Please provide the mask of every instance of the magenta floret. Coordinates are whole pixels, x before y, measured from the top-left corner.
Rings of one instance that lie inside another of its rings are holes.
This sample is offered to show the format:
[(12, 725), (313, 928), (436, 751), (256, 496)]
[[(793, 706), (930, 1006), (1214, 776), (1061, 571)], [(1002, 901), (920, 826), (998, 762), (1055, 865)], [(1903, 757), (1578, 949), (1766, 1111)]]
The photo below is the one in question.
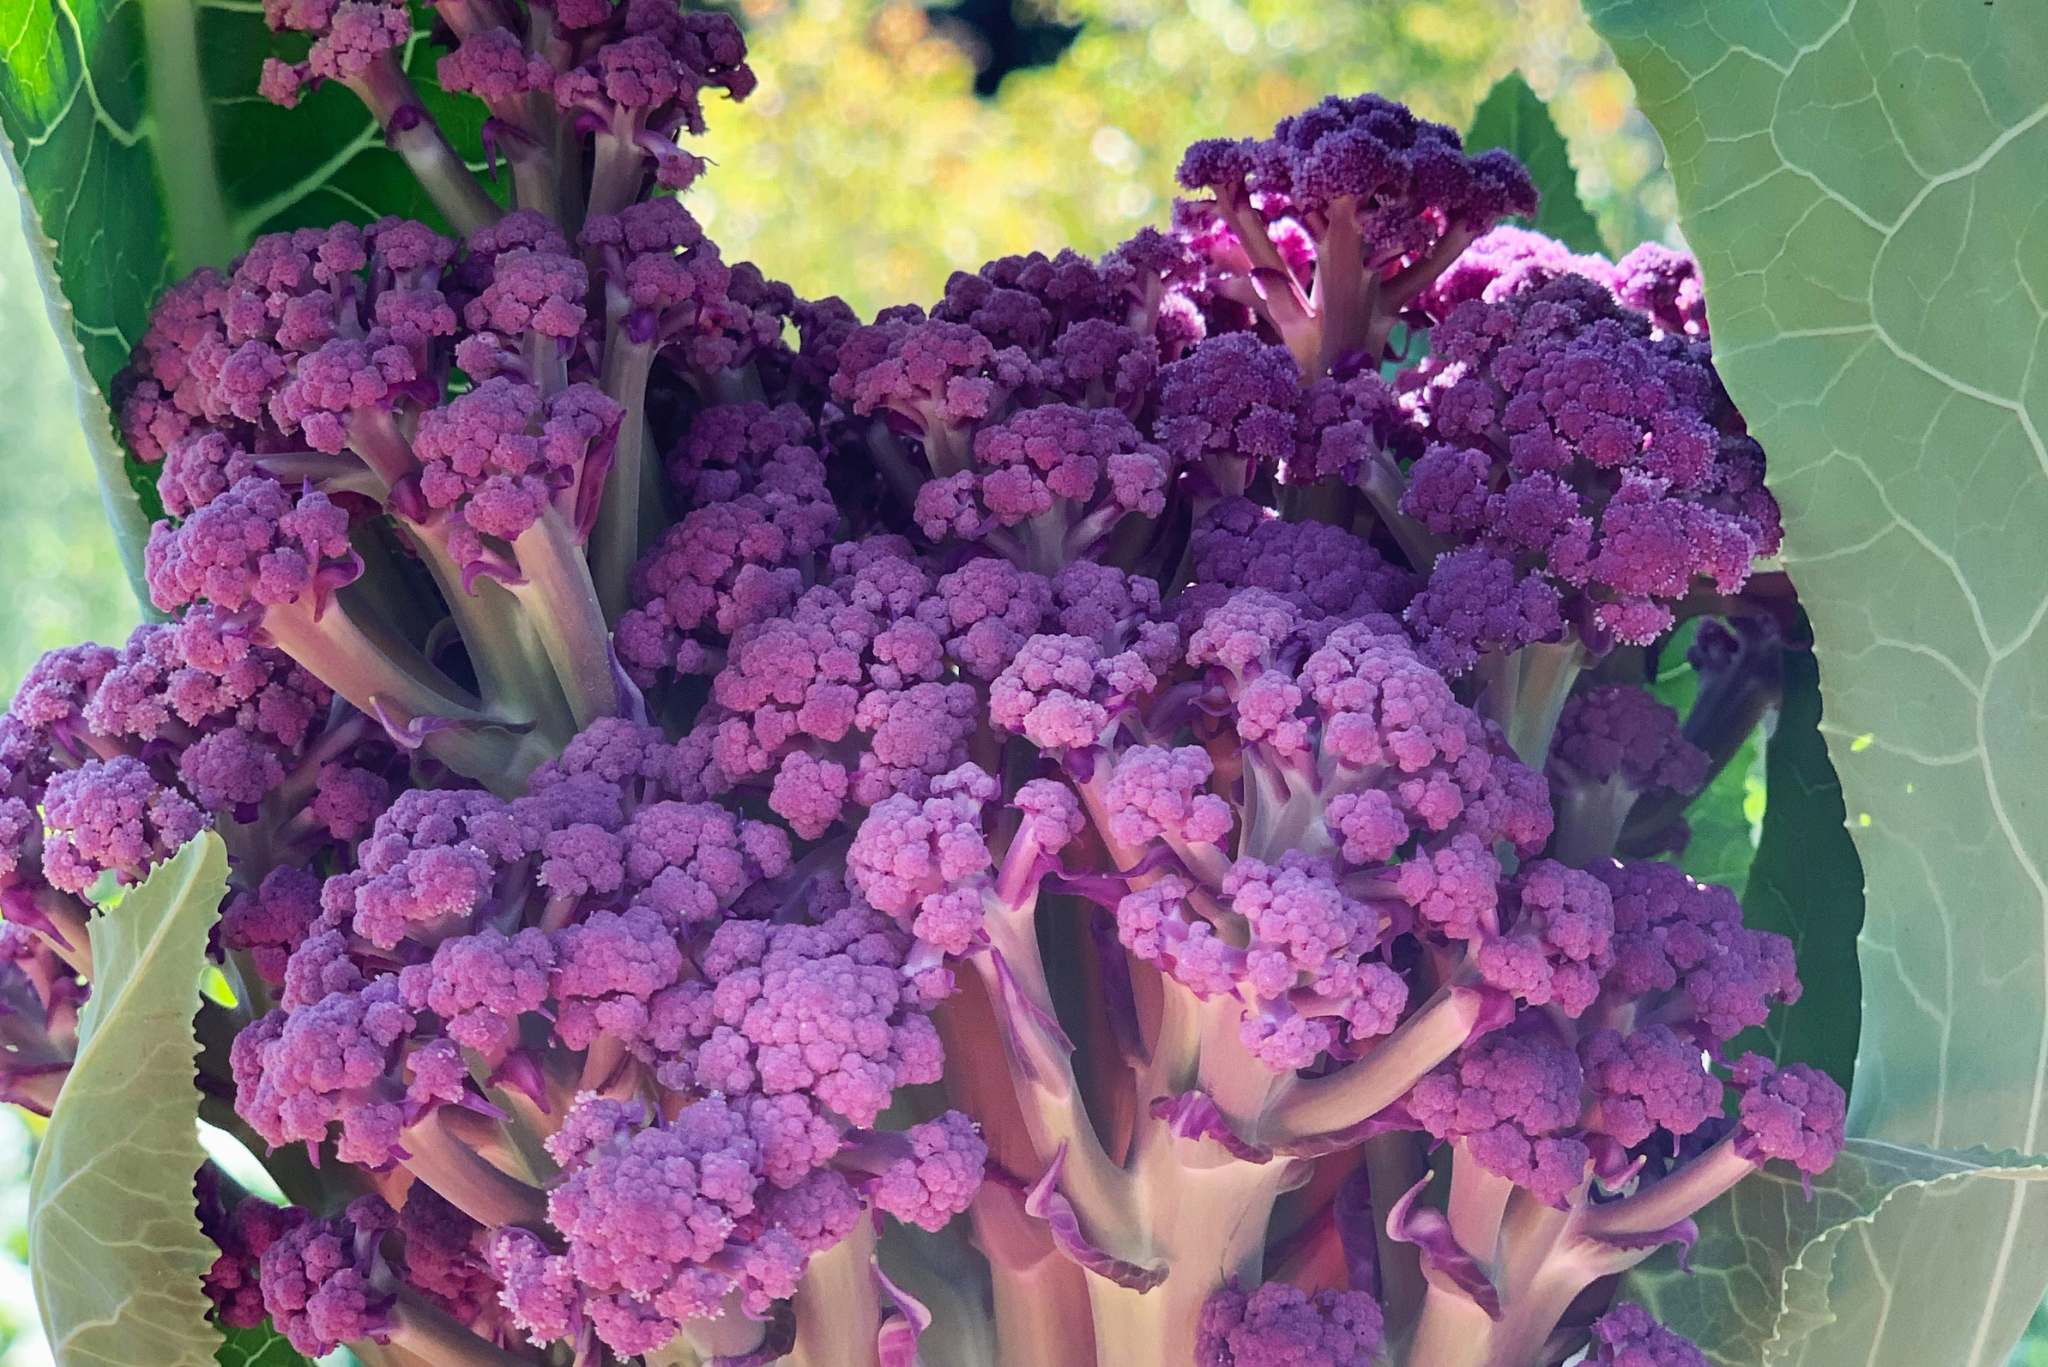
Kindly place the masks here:
[(1708, 1360), (1696, 1345), (1657, 1323), (1645, 1309), (1638, 1305), (1626, 1304), (1617, 1307), (1593, 1323), (1592, 1330), (1594, 1348), (1587, 1362), (1593, 1367), (1709, 1367)]
[(1583, 1071), (1574, 1050), (1539, 1017), (1529, 1016), (1464, 1048), (1455, 1060), (1418, 1082), (1406, 1102), (1417, 1123), (1437, 1138), (1464, 1141), (1480, 1166), (1516, 1182), (1550, 1204), (1559, 1205), (1584, 1181), (1589, 1151), (1575, 1132), (1580, 1116)]
[(1779, 1066), (1760, 1055), (1749, 1053), (1738, 1059), (1731, 1068), (1731, 1079), (1741, 1093), (1736, 1138), (1737, 1151), (1755, 1160), (1782, 1159), (1792, 1163), (1808, 1178), (1829, 1168), (1845, 1141), (1846, 1096), (1839, 1084), (1823, 1072), (1803, 1063)]
[(1195, 1358), (1196, 1367), (1367, 1367), (1378, 1361), (1384, 1328), (1382, 1312), (1372, 1297), (1361, 1291), (1323, 1290), (1313, 1296), (1292, 1285), (1269, 1281), (1247, 1294), (1234, 1282), (1212, 1296), (1201, 1311)]

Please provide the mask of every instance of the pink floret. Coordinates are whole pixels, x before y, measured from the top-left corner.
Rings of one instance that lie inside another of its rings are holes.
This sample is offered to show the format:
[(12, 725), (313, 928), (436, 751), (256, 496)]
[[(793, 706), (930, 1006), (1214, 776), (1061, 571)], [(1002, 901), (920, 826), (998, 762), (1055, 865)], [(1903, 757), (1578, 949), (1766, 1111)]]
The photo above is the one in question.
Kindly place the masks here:
[(142, 762), (126, 755), (107, 760), (93, 760), (52, 777), (43, 795), (43, 873), (53, 887), (78, 895), (86, 894), (107, 873), (127, 884), (140, 883), (154, 864), (169, 857), (207, 825), (206, 815), (183, 794), (160, 783)]
[(285, 605), (320, 596), (357, 576), (361, 569), (348, 540), (348, 515), (319, 491), (297, 497), (266, 477), (251, 474), (177, 526), (162, 521), (153, 528), (144, 559), (153, 602), (168, 612), (204, 598), (230, 611), (250, 605)]
[(1708, 1360), (1696, 1345), (1656, 1323), (1648, 1311), (1637, 1305), (1625, 1304), (1616, 1307), (1592, 1325), (1593, 1351), (1586, 1360), (1590, 1367), (1709, 1367)]
[(1113, 836), (1127, 845), (1140, 846), (1160, 836), (1189, 843), (1219, 844), (1229, 833), (1234, 823), (1233, 809), (1223, 798), (1205, 791), (1213, 772), (1213, 761), (1200, 746), (1185, 746), (1170, 750), (1154, 746), (1137, 746), (1124, 751), (1118, 758), (1104, 795)]
[(1437, 1138), (1465, 1141), (1479, 1165), (1526, 1187), (1549, 1204), (1558, 1205), (1584, 1180), (1588, 1152), (1573, 1132), (1579, 1123), (1583, 1074), (1577, 1054), (1538, 1016), (1525, 1016), (1507, 1029), (1490, 1034), (1463, 1049), (1456, 1059), (1418, 1082), (1407, 1099), (1408, 1108), (1422, 1127)]
[(1361, 1291), (1323, 1290), (1312, 1296), (1291, 1285), (1271, 1281), (1246, 1294), (1234, 1281), (1208, 1299), (1200, 1314), (1194, 1367), (1370, 1367), (1378, 1361), (1384, 1326), (1382, 1312), (1372, 1297)]
[(935, 1233), (966, 1209), (980, 1186), (988, 1150), (974, 1122), (958, 1111), (948, 1111), (937, 1120), (911, 1127), (904, 1135), (909, 1152), (881, 1172), (870, 1195), (877, 1209), (907, 1223)]
[(1736, 1143), (1739, 1152), (1760, 1162), (1771, 1158), (1789, 1160), (1808, 1178), (1827, 1169), (1844, 1144), (1846, 1097), (1841, 1087), (1826, 1074), (1804, 1063), (1779, 1067), (1758, 1054), (1744, 1054), (1731, 1068), (1731, 1079), (1741, 1093)]
[(1722, 1112), (1723, 1086), (1709, 1071), (1699, 1047), (1665, 1025), (1648, 1025), (1623, 1035), (1613, 1030), (1599, 1030), (1582, 1040), (1579, 1049), (1588, 1087), (1596, 1100), (1596, 1127), (1627, 1148), (1642, 1144), (1659, 1129), (1677, 1137), (1689, 1134)]

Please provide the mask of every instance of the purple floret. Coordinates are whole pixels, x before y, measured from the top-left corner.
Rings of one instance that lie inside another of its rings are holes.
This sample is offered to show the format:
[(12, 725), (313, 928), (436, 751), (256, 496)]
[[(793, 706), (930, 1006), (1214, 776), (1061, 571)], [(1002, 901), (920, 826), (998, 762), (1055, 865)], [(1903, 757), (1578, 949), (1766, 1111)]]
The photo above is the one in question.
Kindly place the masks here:
[(153, 528), (146, 552), (146, 568), (153, 601), (167, 612), (204, 599), (234, 611), (253, 604), (268, 607), (318, 600), (360, 574), (361, 564), (349, 544), (347, 513), (318, 491), (295, 497), (277, 482), (251, 474), (177, 526), (161, 521)]
[[(1537, 591), (1556, 601), (1596, 646), (1608, 639), (1644, 645), (1670, 626), (1674, 603), (1702, 583), (1725, 595), (1742, 590), (1754, 559), (1776, 553), (1779, 536), (1778, 510), (1755, 476), (1761, 459), (1709, 365), (1704, 347), (1659, 334), (1596, 281), (1565, 274), (1518, 292), (1460, 302), (1431, 333), (1431, 353), (1408, 378), (1409, 398), (1438, 442), (1416, 465), (1402, 510), (1461, 549), (1438, 559), (1421, 628), (1443, 632), (1456, 616)], [(1447, 668), (1469, 668), (1469, 653), (1514, 649), (1518, 632), (1460, 627), (1466, 652), (1439, 648)], [(1521, 634), (1521, 641), (1551, 638), (1552, 632)], [(1470, 566), (1488, 565), (1483, 584)], [(1438, 584), (1456, 566), (1459, 580)]]
[(1647, 314), (1656, 328), (1663, 334), (1705, 339), (1709, 334), (1704, 293), (1697, 260), (1691, 255), (1654, 242), (1644, 242), (1629, 252), (1613, 268), (1615, 292), (1622, 302)]
[(1312, 1297), (1295, 1286), (1270, 1281), (1247, 1294), (1234, 1281), (1210, 1297), (1201, 1312), (1195, 1354), (1195, 1367), (1370, 1367), (1377, 1361), (1384, 1328), (1382, 1312), (1371, 1296), (1361, 1291), (1323, 1290)]
[(1742, 1030), (1765, 1024), (1772, 1004), (1795, 1002), (1800, 995), (1792, 943), (1782, 935), (1742, 927), (1740, 904), (1727, 888), (1694, 882), (1673, 864), (1646, 861), (1624, 864), (1610, 862), (1589, 870), (1611, 890), (1614, 915), (1613, 965), (1606, 978), (1607, 988), (1629, 999), (1674, 993), (1683, 1014), (1709, 1042), (1727, 1041)]
[(1586, 1360), (1590, 1367), (1709, 1367), (1708, 1360), (1696, 1345), (1658, 1324), (1644, 1308), (1630, 1303), (1616, 1307), (1592, 1325), (1593, 1351)]
[(1561, 1205), (1584, 1180), (1589, 1151), (1574, 1132), (1579, 1122), (1583, 1071), (1574, 1050), (1539, 1016), (1530, 1015), (1465, 1047), (1455, 1060), (1420, 1080), (1409, 1095), (1406, 1104), (1418, 1123), (1436, 1138), (1464, 1141), (1478, 1165), (1523, 1186), (1550, 1205)]
[(207, 825), (207, 816), (182, 793), (159, 782), (142, 762), (126, 755), (106, 760), (95, 760), (52, 777), (43, 795), (43, 818), (47, 831), (43, 845), (42, 872), (54, 888), (83, 896), (104, 876), (110, 874), (124, 884), (141, 883), (155, 863), (168, 858)]
[(1614, 921), (1611, 898), (1607, 888), (1594, 876), (1547, 859), (1524, 864), (1512, 884), (1514, 909), (1502, 917), (1505, 932), (1480, 944), (1476, 962), (1484, 980), (1534, 1007), (1553, 1004), (1568, 1017), (1583, 1015), (1599, 995), (1601, 977), (1611, 964)]
[(1695, 793), (1705, 780), (1708, 761), (1704, 753), (1684, 739), (1676, 711), (1656, 700), (1644, 689), (1627, 685), (1604, 685), (1575, 694), (1562, 711), (1551, 749), (1553, 778), (1570, 773), (1596, 785), (1618, 779), (1640, 793), (1666, 788), (1682, 794)]
[(902, 1137), (907, 1150), (879, 1173), (870, 1194), (875, 1208), (904, 1222), (935, 1233), (965, 1210), (981, 1184), (988, 1148), (973, 1120), (956, 1111), (948, 1111), (937, 1120), (911, 1127)]
[(326, 1219), (313, 1219), (296, 1210), (299, 1221), (276, 1236), (260, 1253), (259, 1271), (264, 1306), (276, 1326), (299, 1352), (315, 1357), (331, 1353), (348, 1341), (380, 1341), (389, 1335), (396, 1295), (381, 1267), (380, 1239), (395, 1224), (395, 1214), (381, 1198), (367, 1195), (351, 1202), (343, 1213)]
[(1846, 1096), (1839, 1084), (1823, 1072), (1803, 1063), (1780, 1067), (1760, 1055), (1749, 1053), (1738, 1059), (1731, 1068), (1731, 1080), (1741, 1093), (1736, 1140), (1737, 1151), (1755, 1160), (1782, 1159), (1791, 1162), (1808, 1178), (1827, 1169), (1840, 1151), (1845, 1137)]
[(1210, 338), (1160, 372), (1154, 434), (1161, 446), (1178, 465), (1203, 471), (1212, 495), (1240, 496), (1261, 472), (1271, 470), (1294, 456), (1294, 409), (1300, 394), (1301, 371), (1285, 347), (1266, 345), (1250, 334), (1239, 333)]
[(1624, 1146), (1634, 1148), (1659, 1130), (1683, 1137), (1722, 1113), (1723, 1085), (1709, 1072), (1699, 1047), (1667, 1026), (1649, 1024), (1624, 1035), (1610, 1029), (1593, 1032), (1579, 1044), (1588, 1089), (1596, 1099), (1593, 1126)]

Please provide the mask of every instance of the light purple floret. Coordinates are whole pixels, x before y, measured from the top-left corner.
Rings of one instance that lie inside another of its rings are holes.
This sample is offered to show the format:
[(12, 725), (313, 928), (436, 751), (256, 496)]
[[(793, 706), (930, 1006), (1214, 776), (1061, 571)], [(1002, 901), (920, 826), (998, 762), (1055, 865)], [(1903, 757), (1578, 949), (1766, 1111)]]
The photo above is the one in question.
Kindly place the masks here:
[(1201, 1310), (1195, 1354), (1195, 1367), (1370, 1367), (1377, 1362), (1384, 1328), (1382, 1312), (1372, 1297), (1361, 1291), (1322, 1290), (1312, 1297), (1293, 1285), (1271, 1281), (1246, 1294), (1234, 1282), (1212, 1296)]
[(1417, 1082), (1406, 1105), (1419, 1124), (1436, 1138), (1463, 1141), (1479, 1166), (1526, 1187), (1548, 1204), (1559, 1205), (1584, 1181), (1589, 1151), (1574, 1132), (1579, 1122), (1583, 1073), (1576, 1053), (1540, 1016), (1530, 1015), (1465, 1047), (1454, 1060)]
[(1616, 1307), (1592, 1325), (1593, 1349), (1587, 1360), (1589, 1367), (1709, 1367), (1708, 1360), (1696, 1345), (1657, 1323), (1647, 1310), (1637, 1305), (1625, 1304)]

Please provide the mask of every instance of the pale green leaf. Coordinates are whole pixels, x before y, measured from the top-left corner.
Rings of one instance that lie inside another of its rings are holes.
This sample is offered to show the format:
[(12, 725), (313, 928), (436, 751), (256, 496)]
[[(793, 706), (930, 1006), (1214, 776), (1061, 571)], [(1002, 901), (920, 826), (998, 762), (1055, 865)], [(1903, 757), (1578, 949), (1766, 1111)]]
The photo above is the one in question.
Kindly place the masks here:
[(226, 849), (217, 835), (207, 831), (91, 922), (94, 980), (80, 1023), (78, 1052), (32, 1166), (29, 1185), (29, 1261), (42, 1323), (59, 1367), (201, 1367), (212, 1362), (221, 1336), (207, 1321), (209, 1306), (200, 1281), (217, 1254), (197, 1224), (192, 1181), (204, 1158), (195, 1127), (199, 1097), (193, 1078), (197, 1047), (193, 1026), (207, 942), (226, 884)]
[(1510, 73), (1495, 85), (1476, 110), (1465, 143), (1472, 152), (1502, 147), (1517, 157), (1528, 170), (1540, 194), (1538, 211), (1531, 222), (1533, 227), (1565, 243), (1575, 252), (1593, 254), (1605, 251), (1596, 222), (1582, 202), (1566, 144), (1544, 104), (1519, 73)]
[[(1870, 889), (1862, 941), (1863, 1022), (1851, 1130), (1908, 1145), (2039, 1151), (2048, 1145), (2048, 819), (2040, 800), (2048, 761), (2048, 583), (2035, 569), (2048, 528), (2048, 161), (2048, 31), (2037, 5), (1875, 0), (1587, 0), (1665, 142), (1687, 238), (1701, 259), (1719, 371), (1766, 451), (1786, 522), (1785, 560), (1814, 626), (1831, 749)], [(2048, 1200), (2017, 1184), (1987, 1184), (1969, 1199), (1979, 1261), (1913, 1312), (1944, 1364), (2000, 1363), (2048, 1281)], [(1864, 1354), (1817, 1335), (1801, 1362), (1864, 1362)], [(1889, 1245), (1882, 1274), (1901, 1286), (1925, 1255)]]
[(2048, 1178), (2048, 1159), (1983, 1152), (1938, 1152), (1857, 1139), (1807, 1196), (1795, 1171), (1777, 1164), (1745, 1181), (1704, 1215), (1689, 1272), (1679, 1271), (1671, 1254), (1661, 1254), (1629, 1277), (1624, 1294), (1650, 1308), (1664, 1324), (1694, 1340), (1722, 1367), (1781, 1367), (1842, 1362), (1930, 1365), (2001, 1361), (1998, 1356), (1971, 1356), (1968, 1338), (1953, 1338), (1954, 1322), (1930, 1308), (1959, 1297), (1976, 1303), (1999, 1258), (1998, 1224), (2016, 1193), (2035, 1193)]

